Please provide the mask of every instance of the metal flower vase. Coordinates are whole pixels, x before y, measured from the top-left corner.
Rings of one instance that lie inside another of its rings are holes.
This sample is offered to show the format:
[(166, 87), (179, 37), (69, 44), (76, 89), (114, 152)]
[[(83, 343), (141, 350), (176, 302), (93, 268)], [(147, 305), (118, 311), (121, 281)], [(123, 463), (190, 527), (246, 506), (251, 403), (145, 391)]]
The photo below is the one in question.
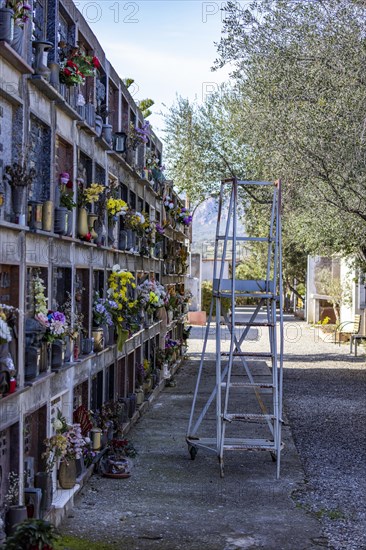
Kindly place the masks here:
[(23, 28), (16, 24), (14, 26), (13, 38), (11, 42), (11, 46), (21, 57), (23, 54), (23, 44), (24, 32)]
[(51, 69), (48, 67), (48, 53), (52, 47), (52, 43), (43, 39), (38, 41), (33, 41), (31, 46), (35, 49), (34, 58), (34, 66), (33, 64), (34, 71), (36, 76), (42, 76), (45, 80), (49, 81), (51, 73)]
[(14, 28), (14, 22), (13, 15), (14, 13), (12, 9), (4, 7), (0, 9), (0, 41), (4, 41), (10, 44), (13, 40)]
[(58, 473), (58, 478), (59, 484), (62, 489), (71, 489), (75, 486), (76, 482), (76, 461), (73, 459), (69, 459), (67, 462), (63, 460), (61, 461)]
[(22, 186), (16, 185), (11, 187), (11, 194), (12, 206), (14, 218), (15, 223), (20, 223), (23, 221), (25, 225), (26, 198), (27, 200), (27, 186)]

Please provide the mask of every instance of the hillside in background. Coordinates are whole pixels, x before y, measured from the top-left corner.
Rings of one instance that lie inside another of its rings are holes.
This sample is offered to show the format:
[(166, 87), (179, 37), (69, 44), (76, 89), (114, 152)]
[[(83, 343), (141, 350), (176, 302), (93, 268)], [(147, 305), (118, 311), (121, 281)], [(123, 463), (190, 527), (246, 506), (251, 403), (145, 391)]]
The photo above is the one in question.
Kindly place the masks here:
[[(205, 256), (207, 249), (213, 252), (213, 246), (207, 246), (209, 243), (214, 244), (216, 229), (218, 207), (218, 203), (216, 199), (210, 198), (197, 207), (194, 213), (192, 231), (192, 252), (195, 253), (199, 252)], [(238, 221), (238, 231), (242, 236), (244, 233), (244, 227), (242, 223)], [(226, 220), (225, 214), (223, 214), (222, 221)]]

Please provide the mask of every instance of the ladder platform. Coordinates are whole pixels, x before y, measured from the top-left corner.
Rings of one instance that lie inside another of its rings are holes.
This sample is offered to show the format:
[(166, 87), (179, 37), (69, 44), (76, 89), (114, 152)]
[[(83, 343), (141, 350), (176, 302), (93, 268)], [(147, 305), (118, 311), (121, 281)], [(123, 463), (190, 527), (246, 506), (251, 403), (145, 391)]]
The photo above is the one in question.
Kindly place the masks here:
[[(274, 385), (270, 383), (250, 382), (230, 382), (229, 384), (229, 388), (256, 388), (271, 389), (275, 387)], [(226, 388), (228, 384), (226, 383), (228, 382), (222, 382), (221, 385), (222, 388)]]
[[(235, 290), (234, 296), (237, 297), (253, 298), (260, 299), (270, 299), (278, 301), (279, 300), (279, 296), (273, 293), (249, 293), (241, 291)], [(226, 290), (228, 291), (220, 291), (222, 292), (214, 291), (212, 296), (216, 297), (223, 298), (229, 298), (230, 300), (231, 294), (231, 290)]]
[(272, 420), (275, 418), (274, 415), (268, 414), (243, 413), (227, 413), (223, 415), (222, 416), (223, 420), (229, 422), (231, 422), (237, 420), (259, 421), (263, 421)]
[[(225, 438), (224, 446), (224, 450), (246, 450), (259, 451), (263, 450), (268, 451), (277, 451), (274, 440), (264, 439), (252, 439), (230, 438)], [(216, 451), (217, 443), (216, 438), (203, 438), (193, 437), (187, 436), (186, 440), (190, 445), (195, 446), (200, 446), (207, 447), (214, 446), (213, 451)], [(280, 447), (282, 451), (284, 445), (281, 441)]]
[[(234, 357), (252, 357), (269, 358), (273, 358), (273, 354), (265, 352), (233, 352), (232, 355)], [(230, 356), (230, 352), (221, 352), (221, 356), (228, 357)]]
[[(235, 279), (235, 292), (252, 293), (256, 293), (275, 294), (275, 285), (273, 280), (245, 280)], [(233, 281), (232, 279), (219, 279), (215, 278), (213, 281), (213, 291), (221, 292), (226, 291), (231, 291), (232, 287)]]

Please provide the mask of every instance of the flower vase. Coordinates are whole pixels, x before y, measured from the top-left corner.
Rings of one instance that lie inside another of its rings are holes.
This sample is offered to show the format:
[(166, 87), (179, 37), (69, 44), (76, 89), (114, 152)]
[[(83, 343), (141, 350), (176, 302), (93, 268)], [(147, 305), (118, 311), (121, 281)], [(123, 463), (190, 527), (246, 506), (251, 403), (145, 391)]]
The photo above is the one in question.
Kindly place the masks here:
[(117, 325), (117, 348), (119, 352), (122, 352), (123, 348), (123, 347), (129, 336), (129, 332), (127, 329), (123, 329), (120, 325)]
[(134, 251), (136, 246), (136, 234), (133, 230), (129, 229), (127, 231), (127, 250), (132, 251)]
[(49, 200), (43, 203), (42, 210), (42, 228), (44, 231), (51, 232), (53, 227), (53, 213), (54, 211), (53, 202)]
[(102, 327), (96, 327), (92, 329), (92, 336), (94, 339), (94, 352), (99, 352), (103, 350), (104, 348), (104, 331)]
[(119, 236), (119, 249), (122, 250), (127, 250), (128, 244), (127, 231), (125, 230), (121, 230)]
[(14, 26), (13, 38), (11, 42), (11, 46), (21, 57), (23, 54), (23, 42), (24, 32), (23, 28), (16, 24)]
[(98, 138), (99, 137), (102, 135), (103, 125), (103, 120), (101, 116), (99, 115), (95, 115), (95, 130)]
[(59, 484), (62, 489), (71, 489), (75, 486), (76, 480), (76, 461), (73, 459), (69, 459), (67, 462), (63, 460), (61, 461), (58, 473), (58, 478)]
[(112, 145), (112, 129), (113, 129), (112, 125), (108, 124), (103, 124), (102, 129), (103, 138), (104, 138), (106, 142), (110, 145)]
[(79, 208), (78, 213), (78, 224), (77, 228), (79, 237), (81, 238), (85, 237), (88, 233), (89, 232), (88, 225), (88, 214), (86, 209), (84, 208)]
[(34, 487), (42, 489), (42, 496), (40, 508), (43, 516), (50, 509), (52, 505), (53, 491), (53, 485), (52, 474), (45, 472), (39, 472), (35, 474)]
[(25, 222), (26, 201), (27, 195), (27, 186), (20, 186), (16, 185), (11, 187), (11, 194), (12, 206), (14, 217), (14, 222), (19, 223), (22, 221), (23, 217)]
[(143, 389), (140, 388), (136, 390), (136, 406), (141, 406), (144, 401), (144, 393)]
[(167, 312), (165, 307), (158, 307), (156, 311), (156, 318), (158, 321), (162, 321), (163, 325), (166, 325), (167, 323)]
[(59, 91), (60, 85), (59, 75), (60, 71), (60, 66), (58, 63), (54, 62), (50, 62), (49, 61), (48, 66), (50, 70), (50, 84), (58, 91)]
[(89, 232), (91, 236), (91, 240), (93, 240), (93, 241), (98, 238), (98, 234), (96, 232), (94, 228), (94, 225), (96, 221), (98, 218), (98, 216), (94, 214), (88, 214), (88, 226)]
[(4, 41), (10, 44), (12, 43), (14, 31), (14, 21), (13, 17), (12, 17), (14, 13), (12, 9), (4, 7), (0, 9), (0, 41)]
[(114, 224), (109, 224), (108, 229), (108, 245), (113, 248), (116, 248), (118, 239), (117, 238), (117, 226)]
[(55, 218), (54, 221), (54, 232), (61, 235), (66, 235), (68, 230), (68, 220), (69, 212), (67, 208), (63, 207), (56, 207), (54, 213)]
[(21, 523), (27, 519), (27, 510), (26, 506), (18, 505), (10, 506), (6, 514), (6, 533), (8, 536), (13, 534), (15, 530), (17, 525)]
[(57, 369), (61, 368), (64, 363), (65, 355), (65, 344), (63, 340), (57, 339), (59, 340), (55, 340), (52, 342), (51, 355), (51, 369)]
[(51, 72), (50, 68), (47, 65), (48, 53), (53, 46), (51, 42), (44, 40), (40, 40), (38, 41), (33, 41), (31, 46), (35, 49), (34, 60), (34, 71), (36, 76), (42, 76), (45, 80), (49, 81)]
[(107, 233), (106, 228), (103, 222), (101, 222), (99, 218), (95, 224), (94, 224), (97, 235), (95, 242), (98, 246), (105, 246)]

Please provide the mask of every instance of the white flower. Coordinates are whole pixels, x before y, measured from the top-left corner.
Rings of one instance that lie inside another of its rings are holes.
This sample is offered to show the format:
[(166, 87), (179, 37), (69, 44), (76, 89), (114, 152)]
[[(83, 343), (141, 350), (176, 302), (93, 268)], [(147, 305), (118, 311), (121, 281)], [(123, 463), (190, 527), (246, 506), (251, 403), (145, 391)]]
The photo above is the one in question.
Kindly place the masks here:
[(63, 423), (58, 419), (54, 419), (53, 424), (54, 429), (57, 431), (61, 429), (62, 429), (63, 425)]
[(115, 264), (112, 268), (112, 272), (117, 272), (121, 271), (121, 268), (119, 264)]
[(8, 325), (4, 320), (0, 319), (0, 340), (5, 340), (5, 342), (10, 342), (12, 339), (11, 333)]

